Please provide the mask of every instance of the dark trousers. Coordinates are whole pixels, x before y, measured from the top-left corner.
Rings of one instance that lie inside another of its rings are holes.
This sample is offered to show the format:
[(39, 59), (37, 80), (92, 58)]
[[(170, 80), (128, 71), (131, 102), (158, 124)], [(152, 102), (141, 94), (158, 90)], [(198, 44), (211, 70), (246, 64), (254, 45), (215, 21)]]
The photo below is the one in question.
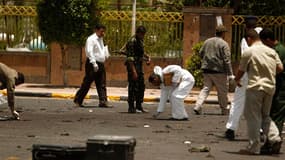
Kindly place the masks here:
[(107, 102), (106, 80), (106, 73), (104, 63), (97, 62), (99, 69), (97, 72), (94, 72), (94, 68), (92, 62), (91, 64), (88, 58), (87, 58), (85, 66), (85, 76), (81, 85), (80, 89), (76, 93), (74, 101), (79, 102), (77, 103), (82, 104), (84, 99), (88, 92), (91, 86), (92, 82), (95, 82), (96, 87), (99, 99), (99, 103), (102, 104)]
[(134, 101), (136, 104), (136, 108), (140, 110), (142, 109), (142, 105), (144, 98), (145, 85), (144, 82), (144, 74), (139, 74), (137, 80), (132, 80), (131, 73), (129, 73), (128, 76), (128, 100), (129, 108), (134, 108)]
[(270, 115), (272, 119), (276, 124), (279, 130), (281, 136), (282, 134), (284, 121), (285, 119), (285, 84), (282, 76), (281, 75), (277, 75), (276, 80), (276, 89), (275, 93), (273, 97), (272, 105), (270, 113)]

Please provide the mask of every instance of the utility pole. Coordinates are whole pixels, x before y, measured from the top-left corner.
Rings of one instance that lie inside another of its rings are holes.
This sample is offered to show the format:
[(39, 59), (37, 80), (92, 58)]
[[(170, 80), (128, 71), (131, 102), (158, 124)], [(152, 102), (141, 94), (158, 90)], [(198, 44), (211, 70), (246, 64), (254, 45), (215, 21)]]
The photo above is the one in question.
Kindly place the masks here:
[(136, 22), (136, 0), (133, 0), (133, 4), (132, 17), (132, 29), (131, 32), (133, 36), (135, 34)]
[(121, 0), (117, 0), (117, 10), (120, 11), (121, 9)]

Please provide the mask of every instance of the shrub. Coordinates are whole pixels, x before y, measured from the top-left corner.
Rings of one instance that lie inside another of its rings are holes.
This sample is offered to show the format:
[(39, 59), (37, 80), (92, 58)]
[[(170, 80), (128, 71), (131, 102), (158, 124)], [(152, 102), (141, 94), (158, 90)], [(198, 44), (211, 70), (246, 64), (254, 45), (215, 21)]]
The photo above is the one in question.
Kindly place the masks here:
[(198, 56), (199, 51), (203, 44), (203, 42), (198, 42), (198, 43), (194, 45), (192, 49), (193, 53), (191, 57), (189, 57), (186, 61), (186, 69), (194, 76), (195, 80), (195, 86), (201, 88), (203, 85), (203, 77), (201, 67), (201, 59), (199, 55)]

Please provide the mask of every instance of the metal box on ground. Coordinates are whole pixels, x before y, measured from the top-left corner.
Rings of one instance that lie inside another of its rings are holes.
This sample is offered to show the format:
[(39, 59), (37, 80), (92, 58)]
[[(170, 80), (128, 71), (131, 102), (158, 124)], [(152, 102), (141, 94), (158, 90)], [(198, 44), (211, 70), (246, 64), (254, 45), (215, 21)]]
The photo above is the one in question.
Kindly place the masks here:
[(34, 144), (32, 150), (32, 160), (85, 160), (86, 150), (86, 146), (73, 146), (55, 145), (50, 145)]
[(134, 148), (136, 144), (136, 141), (134, 137), (130, 136), (122, 136), (102, 135), (97, 135), (92, 137), (87, 140), (87, 145), (86, 160), (134, 160)]

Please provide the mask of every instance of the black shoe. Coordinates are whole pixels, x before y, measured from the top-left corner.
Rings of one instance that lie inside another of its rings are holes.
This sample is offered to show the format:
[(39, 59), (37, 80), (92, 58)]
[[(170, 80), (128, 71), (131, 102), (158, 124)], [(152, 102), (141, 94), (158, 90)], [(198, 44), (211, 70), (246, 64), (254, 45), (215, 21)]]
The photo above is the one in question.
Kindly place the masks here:
[(282, 141), (278, 142), (277, 142), (272, 145), (272, 154), (279, 154), (280, 152), (281, 147), (282, 145)]
[(272, 145), (270, 145), (267, 141), (260, 149), (260, 154), (263, 155), (272, 155)]
[(234, 140), (235, 138), (235, 134), (234, 130), (228, 129), (227, 129), (225, 133), (225, 137), (229, 140)]
[(276, 143), (271, 144), (267, 142), (262, 146), (260, 150), (260, 154), (265, 155), (279, 154), (280, 152), (281, 147), (282, 145), (282, 141), (278, 142), (274, 142)]
[(136, 112), (139, 113), (148, 113), (149, 111), (145, 109), (139, 108), (141, 109), (136, 109)]
[(79, 102), (75, 100), (73, 101), (77, 107), (85, 107), (85, 106), (79, 103)]
[(112, 105), (107, 102), (103, 103), (100, 103), (99, 106), (101, 108), (113, 108), (113, 105)]
[(129, 108), (128, 111), (128, 113), (136, 113), (136, 112), (135, 108)]
[(188, 121), (188, 118), (185, 118), (179, 119), (171, 117), (170, 119), (169, 117), (169, 120), (178, 121)]

